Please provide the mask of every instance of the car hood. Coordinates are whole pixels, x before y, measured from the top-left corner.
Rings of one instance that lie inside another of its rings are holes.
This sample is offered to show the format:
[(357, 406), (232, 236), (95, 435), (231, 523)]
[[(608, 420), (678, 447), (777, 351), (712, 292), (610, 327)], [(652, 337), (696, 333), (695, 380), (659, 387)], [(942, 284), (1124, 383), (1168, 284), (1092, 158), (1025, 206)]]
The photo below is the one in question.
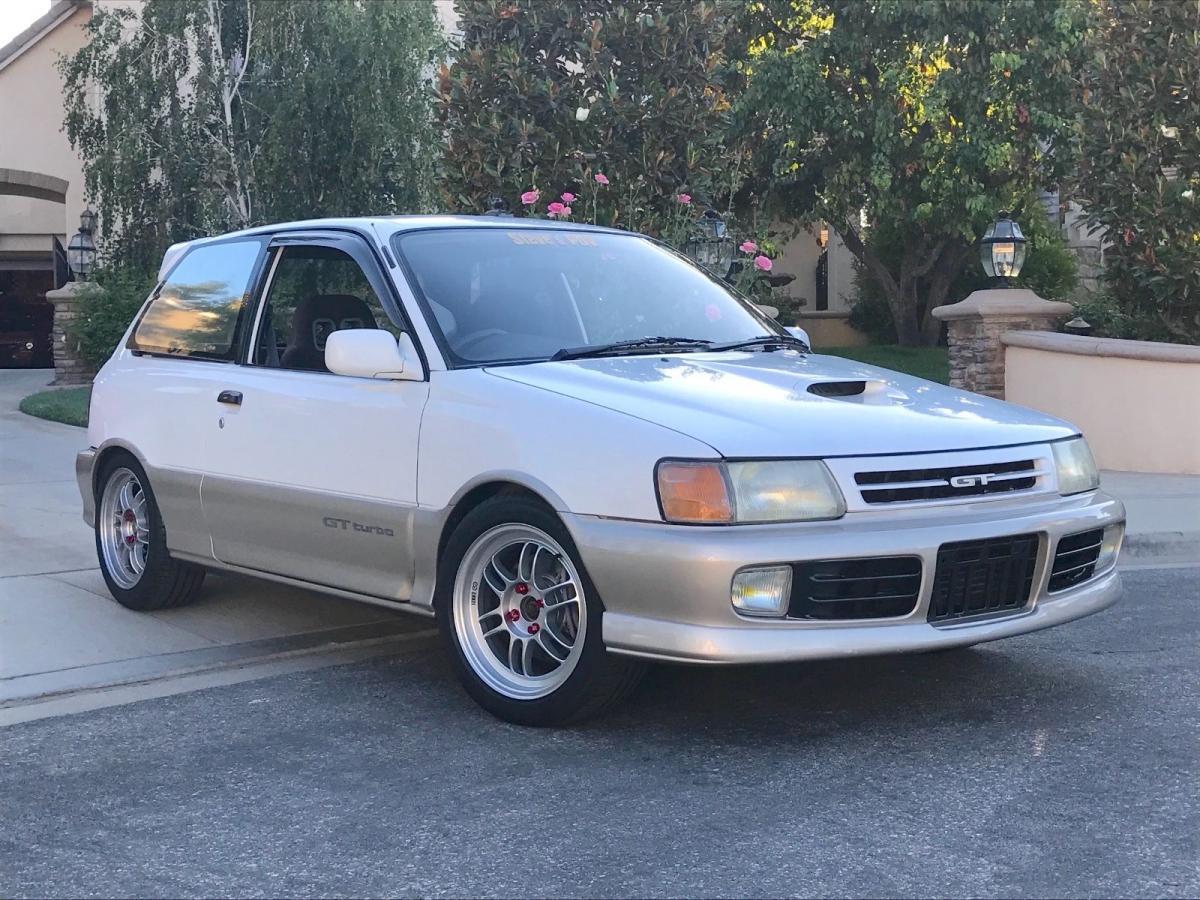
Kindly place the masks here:
[(488, 368), (490, 375), (564, 395), (656, 423), (698, 439), (727, 457), (844, 456), (943, 451), (1043, 442), (1079, 433), (1065, 422), (1025, 408), (854, 361), (823, 355), (804, 355), (795, 351), (739, 352), (622, 356)]

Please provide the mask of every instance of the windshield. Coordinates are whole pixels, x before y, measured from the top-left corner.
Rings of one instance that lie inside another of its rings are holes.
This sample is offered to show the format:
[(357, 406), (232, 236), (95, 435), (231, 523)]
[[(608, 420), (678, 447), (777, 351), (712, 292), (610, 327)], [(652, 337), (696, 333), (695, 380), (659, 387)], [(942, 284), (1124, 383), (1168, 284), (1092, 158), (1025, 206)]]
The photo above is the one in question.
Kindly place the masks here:
[(472, 365), (501, 361), (549, 359), (561, 350), (655, 337), (681, 338), (712, 342), (730, 342), (784, 331), (764, 315), (752, 311), (722, 284), (672, 252), (640, 236), (578, 230), (470, 227), (398, 233), (393, 245), (409, 266), (455, 365)]

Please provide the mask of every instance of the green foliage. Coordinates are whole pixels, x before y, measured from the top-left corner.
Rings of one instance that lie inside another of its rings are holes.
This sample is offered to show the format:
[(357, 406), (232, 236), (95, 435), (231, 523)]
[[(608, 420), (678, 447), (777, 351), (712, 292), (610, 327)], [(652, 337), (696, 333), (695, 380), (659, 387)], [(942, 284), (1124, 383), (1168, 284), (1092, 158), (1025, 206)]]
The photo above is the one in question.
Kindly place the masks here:
[(88, 418), (91, 388), (87, 386), (75, 388), (54, 389), (36, 393), (23, 398), (19, 404), (19, 410), (29, 415), (65, 424), (84, 427), (88, 424)]
[[(442, 177), (443, 198), (451, 209), (470, 213), (483, 211), (490, 196), (501, 196), (519, 211), (521, 194), (537, 188), (541, 195), (528, 211), (539, 215), (565, 191), (577, 195), (571, 217), (645, 231), (677, 242), (695, 213), (675, 199), (679, 193), (693, 194), (697, 202), (727, 210), (744, 177), (743, 148), (726, 140), (731, 94), (741, 85), (731, 61), (745, 44), (736, 41), (731, 3), (667, 3), (650, 0), (577, 0), (549, 3), (526, 0), (456, 0), (463, 33), (454, 63), (442, 69), (438, 83), (438, 115), (446, 136), (446, 164)], [(585, 122), (575, 117), (579, 108), (590, 110)], [(596, 184), (595, 174), (607, 176), (609, 185)]]
[[(1021, 205), (1031, 213), (1019, 222), (1028, 241), (1026, 260), (1015, 286), (1030, 289), (1045, 299), (1064, 300), (1069, 298), (1077, 283), (1076, 260), (1057, 230), (1044, 213), (1042, 206), (1031, 197)], [(851, 311), (850, 324), (879, 343), (893, 343), (896, 339), (896, 331), (886, 292), (869, 269), (859, 263), (856, 273), (857, 298)], [(969, 255), (946, 292), (946, 303), (958, 302), (974, 291), (987, 287), (988, 279), (979, 262), (977, 250)], [(900, 269), (905, 250), (903, 236), (896, 227), (879, 227), (872, 233), (872, 249), (890, 267)], [(914, 289), (919, 294), (931, 289), (927, 278), (916, 278)]]
[(438, 58), (441, 36), (430, 0), (395, 3), (330, 3), (319, 0), (215, 0), (181, 3), (170, 0), (146, 0), (138, 13), (119, 7), (99, 6), (86, 30), (87, 45), (61, 62), (67, 104), (65, 131), (84, 162), (87, 192), (99, 213), (104, 255), (123, 264), (154, 267), (168, 243), (245, 226), (286, 219), (421, 210), (430, 202), (437, 146), (427, 83), (430, 64)]
[(842, 357), (945, 384), (949, 383), (949, 366), (947, 349), (937, 347), (906, 347), (894, 345), (872, 345), (863, 347), (825, 348), (821, 347), (815, 348), (819, 353)]
[(154, 272), (147, 272), (131, 267), (109, 267), (98, 271), (93, 278), (97, 287), (82, 296), (71, 336), (79, 343), (80, 355), (90, 366), (98, 368), (110, 357), (130, 323), (155, 286), (156, 276)]
[[(763, 149), (757, 158), (779, 183), (788, 214), (825, 218), (881, 286), (903, 345), (937, 340), (938, 324), (929, 311), (946, 300), (964, 266), (972, 265), (976, 239), (1001, 207), (1030, 217), (1015, 201), (1057, 181), (1070, 164), (1066, 139), (1070, 130), (1071, 78), (1080, 50), (1082, 4), (1075, 0), (1047, 3), (1036, 0), (876, 0), (763, 0), (755, 5), (749, 87), (740, 104), (742, 126), (757, 132)], [(902, 252), (889, 260), (887, 241), (898, 241)]]
[[(1092, 52), (1078, 82), (1082, 109), (1078, 125), (1080, 167), (1075, 189), (1091, 227), (1105, 229), (1110, 243), (1105, 249), (1106, 279), (1120, 315), (1108, 317), (1106, 327), (1157, 340), (1200, 343), (1200, 146), (1200, 1), (1100, 0), (1091, 37)], [(1098, 300), (1093, 313), (1100, 319), (1106, 304)]]

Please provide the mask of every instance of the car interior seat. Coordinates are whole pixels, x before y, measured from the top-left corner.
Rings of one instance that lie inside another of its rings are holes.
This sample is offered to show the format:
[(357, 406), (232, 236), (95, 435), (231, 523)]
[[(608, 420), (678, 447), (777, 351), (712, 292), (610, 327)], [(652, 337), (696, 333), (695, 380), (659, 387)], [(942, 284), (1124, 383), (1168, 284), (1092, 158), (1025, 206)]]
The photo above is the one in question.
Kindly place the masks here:
[(324, 356), (326, 338), (332, 331), (359, 328), (378, 328), (377, 324), (367, 304), (356, 295), (311, 295), (298, 303), (294, 312), (287, 346), (280, 359), (280, 367), (288, 369), (327, 372)]

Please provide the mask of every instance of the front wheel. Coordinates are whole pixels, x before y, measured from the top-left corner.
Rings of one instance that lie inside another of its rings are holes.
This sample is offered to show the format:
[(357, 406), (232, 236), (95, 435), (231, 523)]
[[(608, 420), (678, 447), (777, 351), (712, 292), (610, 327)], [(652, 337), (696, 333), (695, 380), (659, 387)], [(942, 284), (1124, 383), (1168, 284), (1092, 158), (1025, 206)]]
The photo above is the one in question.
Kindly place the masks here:
[(608, 654), (601, 639), (602, 603), (584, 570), (568, 534), (556, 516), (542, 505), (523, 498), (501, 497), (486, 501), (466, 516), (451, 536), (439, 568), (437, 607), (439, 625), (465, 688), (479, 704), (502, 719), (524, 725), (557, 725), (597, 714), (623, 699), (639, 681), (644, 664)]

